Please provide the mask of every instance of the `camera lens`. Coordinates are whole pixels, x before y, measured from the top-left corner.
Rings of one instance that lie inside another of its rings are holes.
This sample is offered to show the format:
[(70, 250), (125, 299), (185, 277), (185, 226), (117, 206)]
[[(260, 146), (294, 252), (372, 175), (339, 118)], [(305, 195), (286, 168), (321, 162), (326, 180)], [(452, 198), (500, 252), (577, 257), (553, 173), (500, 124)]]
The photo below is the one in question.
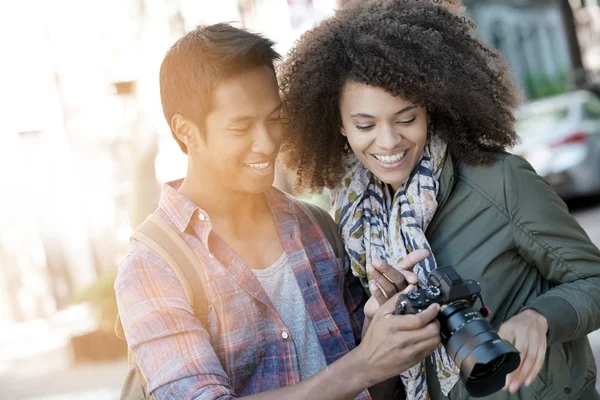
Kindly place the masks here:
[(440, 321), (442, 340), (448, 353), (460, 370), (460, 377), (472, 397), (482, 397), (492, 394), (504, 387), (506, 375), (515, 370), (520, 364), (520, 354), (509, 342), (502, 340), (489, 323), (480, 313), (472, 308), (465, 301), (458, 301), (443, 308), (438, 317)]

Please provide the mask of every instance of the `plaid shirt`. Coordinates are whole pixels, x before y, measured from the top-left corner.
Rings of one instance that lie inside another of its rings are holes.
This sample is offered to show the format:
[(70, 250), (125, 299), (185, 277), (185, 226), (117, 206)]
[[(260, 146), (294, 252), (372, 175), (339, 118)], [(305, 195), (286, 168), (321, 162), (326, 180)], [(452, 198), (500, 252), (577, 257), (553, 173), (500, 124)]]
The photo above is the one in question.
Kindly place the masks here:
[[(208, 239), (212, 226), (208, 215), (177, 191), (181, 181), (165, 184), (156, 213), (177, 230), (203, 263), (207, 279), (210, 308), (207, 328), (195, 317), (178, 279), (167, 264), (154, 252), (139, 242), (133, 241), (130, 252), (121, 263), (115, 287), (119, 312), (129, 346), (137, 358), (139, 367), (148, 383), (147, 389), (158, 399), (228, 399), (249, 395), (299, 383), (300, 375), (297, 350), (275, 308), (253, 273), (224, 241), (208, 249)], [(297, 205), (292, 197), (272, 188), (267, 194), (267, 199), (284, 248), (296, 276), (328, 364), (334, 362), (356, 346), (362, 327), (365, 295), (359, 283), (335, 255), (327, 240), (310, 215)], [(366, 390), (357, 398), (370, 399)]]

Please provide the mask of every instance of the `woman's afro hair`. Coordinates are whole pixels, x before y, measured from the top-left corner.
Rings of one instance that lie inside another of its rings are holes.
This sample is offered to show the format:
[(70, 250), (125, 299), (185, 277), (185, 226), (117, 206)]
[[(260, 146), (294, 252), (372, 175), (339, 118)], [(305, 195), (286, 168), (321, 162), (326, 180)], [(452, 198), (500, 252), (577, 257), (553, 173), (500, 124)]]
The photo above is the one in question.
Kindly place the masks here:
[(306, 33), (297, 41), (278, 71), (284, 106), (285, 135), (282, 151), (282, 164), (297, 173), (296, 189), (320, 191), (323, 187), (334, 188), (346, 169), (346, 160), (350, 150), (345, 137), (341, 135), (340, 96), (344, 83), (349, 80), (382, 88), (389, 93), (426, 106), (434, 134), (441, 134), (455, 160), (475, 164), (486, 163), (494, 160), (494, 154), (516, 143), (513, 112), (522, 99), (499, 52), (485, 45), (473, 35), (474, 24), (463, 15), (460, 4), (455, 0), (440, 5), (441, 0), (363, 0), (345, 2), (331, 18), (325, 20)]

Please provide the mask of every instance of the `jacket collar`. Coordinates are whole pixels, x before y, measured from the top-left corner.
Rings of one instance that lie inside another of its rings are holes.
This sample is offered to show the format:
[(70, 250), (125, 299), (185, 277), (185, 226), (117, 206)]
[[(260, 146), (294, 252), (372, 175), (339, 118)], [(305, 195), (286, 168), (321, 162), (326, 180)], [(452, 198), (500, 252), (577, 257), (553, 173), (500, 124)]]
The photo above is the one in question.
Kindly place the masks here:
[(457, 169), (455, 165), (450, 151), (448, 149), (444, 162), (441, 175), (439, 180), (440, 188), (437, 197), (438, 205), (438, 209), (441, 208), (449, 196), (456, 180)]

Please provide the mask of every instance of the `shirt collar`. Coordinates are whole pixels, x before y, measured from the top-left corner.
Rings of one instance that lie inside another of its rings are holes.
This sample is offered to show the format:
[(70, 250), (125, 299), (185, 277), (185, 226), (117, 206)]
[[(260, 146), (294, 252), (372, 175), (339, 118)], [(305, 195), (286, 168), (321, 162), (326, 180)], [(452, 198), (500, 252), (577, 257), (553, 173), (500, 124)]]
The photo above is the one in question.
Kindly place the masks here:
[(180, 232), (184, 232), (188, 227), (196, 212), (198, 214), (198, 218), (203, 221), (207, 219), (206, 213), (190, 200), (178, 191), (183, 181), (183, 179), (172, 181), (164, 184), (160, 199), (159, 205), (175, 225)]
[[(192, 220), (200, 225), (200, 228), (210, 231), (211, 226), (209, 216), (206, 212), (178, 191), (184, 179), (164, 183), (159, 205), (171, 220), (180, 232), (185, 232)], [(272, 186), (266, 193), (267, 201), (272, 214), (276, 220), (276, 222), (280, 220), (280, 214), (294, 214), (292, 197)], [(202, 232), (201, 239), (205, 236)]]
[(282, 213), (287, 214), (293, 214), (293, 204), (291, 196), (285, 193), (274, 187), (272, 187), (266, 192), (267, 201), (273, 215), (278, 219), (278, 215)]

